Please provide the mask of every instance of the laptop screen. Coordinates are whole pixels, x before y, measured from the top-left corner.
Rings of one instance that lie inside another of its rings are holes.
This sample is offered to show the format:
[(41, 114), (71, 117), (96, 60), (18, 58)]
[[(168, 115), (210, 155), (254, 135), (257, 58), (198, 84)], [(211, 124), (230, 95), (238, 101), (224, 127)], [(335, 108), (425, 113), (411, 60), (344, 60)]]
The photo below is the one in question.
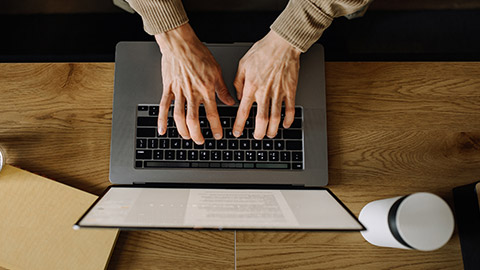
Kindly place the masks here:
[(360, 230), (364, 229), (360, 223), (338, 199), (327, 189), (247, 189), (213, 188), (181, 188), (112, 186), (85, 214), (73, 228), (77, 229), (83, 227), (96, 227), (138, 229), (155, 229), (178, 228), (210, 229), (311, 230)]

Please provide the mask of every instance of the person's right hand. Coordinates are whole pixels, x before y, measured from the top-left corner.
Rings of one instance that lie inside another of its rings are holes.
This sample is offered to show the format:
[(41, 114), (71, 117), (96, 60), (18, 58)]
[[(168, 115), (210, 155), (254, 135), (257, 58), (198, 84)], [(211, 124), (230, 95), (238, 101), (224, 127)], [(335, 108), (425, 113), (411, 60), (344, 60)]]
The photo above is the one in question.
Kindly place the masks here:
[[(168, 113), (172, 100), (175, 100), (174, 109), (174, 118), (178, 132), (185, 139), (191, 139), (198, 144), (204, 144), (204, 138), (201, 132), (199, 121), (199, 105), (203, 103), (214, 139), (220, 139), (224, 136), (218, 113), (215, 96), (215, 92), (221, 101), (228, 105), (232, 105), (236, 102), (230, 95), (222, 77), (220, 67), (208, 49), (197, 37), (188, 23), (167, 32), (154, 35), (162, 53), (162, 66), (163, 92), (160, 104), (158, 122), (158, 131), (162, 136), (166, 132)], [(185, 102), (188, 106), (185, 117)]]

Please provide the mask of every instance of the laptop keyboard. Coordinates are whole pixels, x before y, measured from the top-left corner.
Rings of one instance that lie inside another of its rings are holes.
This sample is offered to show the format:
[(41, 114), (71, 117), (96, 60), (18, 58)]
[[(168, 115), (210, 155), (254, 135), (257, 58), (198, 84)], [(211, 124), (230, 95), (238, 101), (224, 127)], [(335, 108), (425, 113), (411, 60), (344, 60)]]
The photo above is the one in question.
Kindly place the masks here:
[(303, 135), (303, 108), (297, 105), (295, 109), (295, 120), (289, 129), (284, 129), (282, 125), (284, 112), (282, 108), (282, 120), (276, 137), (272, 139), (266, 137), (262, 140), (255, 140), (253, 136), (256, 108), (253, 106), (243, 132), (239, 139), (233, 136), (232, 130), (236, 115), (238, 106), (217, 106), (221, 123), (224, 129), (224, 137), (220, 140), (214, 139), (203, 107), (200, 107), (199, 116), (200, 126), (206, 142), (202, 145), (197, 145), (191, 140), (182, 139), (177, 130), (170, 109), (167, 127), (167, 132), (163, 135), (159, 135), (157, 131), (158, 105), (141, 104), (137, 106), (136, 129), (135, 169), (167, 168), (193, 168), (250, 169), (303, 170), (304, 166)]

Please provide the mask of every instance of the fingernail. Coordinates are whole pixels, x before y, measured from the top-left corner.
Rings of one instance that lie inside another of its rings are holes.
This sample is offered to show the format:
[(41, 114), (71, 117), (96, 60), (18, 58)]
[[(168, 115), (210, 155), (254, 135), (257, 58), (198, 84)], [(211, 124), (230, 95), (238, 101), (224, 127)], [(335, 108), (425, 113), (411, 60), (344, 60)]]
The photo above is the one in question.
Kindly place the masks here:
[(215, 133), (217, 134), (214, 134), (215, 139), (219, 140), (219, 139), (223, 138), (222, 137), (220, 133)]
[(235, 137), (239, 137), (240, 136), (240, 132), (236, 131), (233, 132), (233, 133)]
[(160, 127), (158, 130), (159, 134), (163, 135), (164, 131), (165, 132), (163, 127)]

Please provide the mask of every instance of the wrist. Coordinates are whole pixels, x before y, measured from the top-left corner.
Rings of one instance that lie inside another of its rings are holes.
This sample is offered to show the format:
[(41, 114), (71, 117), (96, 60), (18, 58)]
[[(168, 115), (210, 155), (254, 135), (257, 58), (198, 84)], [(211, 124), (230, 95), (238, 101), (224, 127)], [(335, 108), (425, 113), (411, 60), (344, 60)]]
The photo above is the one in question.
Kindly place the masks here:
[(301, 51), (295, 47), (282, 37), (272, 30), (264, 37), (266, 41), (277, 49), (283, 51), (287, 53), (290, 53), (294, 55), (299, 57), (301, 53)]
[(156, 41), (159, 46), (162, 53), (175, 53), (181, 48), (185, 46), (189, 46), (196, 43), (201, 43), (200, 41), (191, 27), (188, 23), (187, 23), (169, 31), (163, 33), (157, 34), (155, 36)]

